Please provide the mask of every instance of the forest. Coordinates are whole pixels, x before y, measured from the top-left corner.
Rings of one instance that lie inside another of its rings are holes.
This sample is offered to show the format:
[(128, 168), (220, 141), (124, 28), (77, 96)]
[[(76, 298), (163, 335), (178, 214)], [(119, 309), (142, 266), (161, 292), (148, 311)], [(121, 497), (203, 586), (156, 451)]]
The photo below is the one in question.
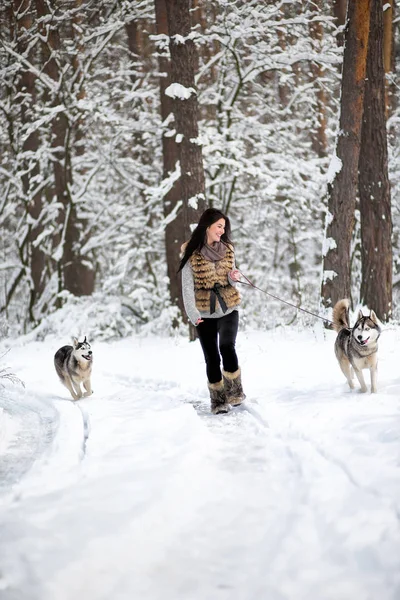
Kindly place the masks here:
[(373, 308), (383, 323), (400, 319), (399, 200), (400, 185), (399, 126), (400, 119), (399, 90), (395, 75), (400, 62), (400, 0), (262, 0), (3, 0), (0, 9), (0, 336), (14, 336), (36, 331), (39, 337), (51, 332), (57, 321), (69, 318), (77, 325), (86, 318), (96, 323), (95, 337), (109, 339), (136, 333), (186, 331), (178, 270), (180, 250), (205, 207), (219, 207), (231, 219), (238, 269), (271, 297), (252, 289), (243, 290), (243, 327), (260, 329), (295, 323), (312, 324), (313, 318), (286, 303), (328, 316), (335, 300), (349, 296), (353, 307), (360, 305)]

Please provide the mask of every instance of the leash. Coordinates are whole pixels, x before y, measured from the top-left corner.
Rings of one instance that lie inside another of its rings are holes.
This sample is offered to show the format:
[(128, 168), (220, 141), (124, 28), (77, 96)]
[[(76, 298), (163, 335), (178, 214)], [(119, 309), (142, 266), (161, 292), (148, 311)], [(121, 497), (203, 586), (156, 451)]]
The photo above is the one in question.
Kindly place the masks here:
[(279, 301), (289, 306), (294, 308), (298, 311), (301, 311), (319, 319), (320, 319), (329, 324), (333, 325), (333, 322), (330, 320), (305, 309), (297, 306), (270, 293), (260, 288), (254, 284), (240, 271), (240, 273), (246, 281), (236, 281), (241, 284), (246, 285), (258, 290), (274, 299)]

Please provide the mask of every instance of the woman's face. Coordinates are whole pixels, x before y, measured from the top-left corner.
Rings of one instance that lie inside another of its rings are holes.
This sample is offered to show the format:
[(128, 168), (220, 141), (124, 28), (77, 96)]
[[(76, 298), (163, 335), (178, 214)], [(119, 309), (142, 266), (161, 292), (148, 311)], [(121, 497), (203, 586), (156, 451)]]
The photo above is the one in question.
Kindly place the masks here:
[(210, 226), (208, 227), (207, 232), (207, 244), (210, 245), (215, 242), (219, 242), (221, 237), (225, 230), (225, 219), (221, 218)]

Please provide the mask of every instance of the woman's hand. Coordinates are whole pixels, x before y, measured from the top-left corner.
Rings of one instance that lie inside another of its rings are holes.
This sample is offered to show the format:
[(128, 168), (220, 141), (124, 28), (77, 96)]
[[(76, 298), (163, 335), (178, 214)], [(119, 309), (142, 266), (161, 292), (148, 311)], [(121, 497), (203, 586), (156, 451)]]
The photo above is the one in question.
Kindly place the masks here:
[(229, 277), (234, 281), (240, 281), (241, 275), (240, 271), (236, 269), (229, 272)]
[(198, 318), (195, 324), (195, 326), (197, 326), (204, 321), (202, 320), (204, 319)]

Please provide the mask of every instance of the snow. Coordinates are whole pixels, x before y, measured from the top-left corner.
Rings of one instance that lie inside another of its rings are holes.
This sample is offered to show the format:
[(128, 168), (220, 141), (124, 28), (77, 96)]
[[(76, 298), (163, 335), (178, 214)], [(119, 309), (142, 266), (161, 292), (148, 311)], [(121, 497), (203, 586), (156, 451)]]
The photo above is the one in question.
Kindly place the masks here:
[(0, 439), (2, 484), (0, 488), (0, 587), (2, 600), (129, 600), (253, 600), (352, 600), (399, 599), (400, 589), (400, 462), (398, 345), (400, 328), (385, 329), (380, 340), (378, 394), (350, 392), (332, 351), (335, 335), (317, 323), (315, 329), (285, 328), (264, 332), (239, 332), (237, 347), (247, 396), (246, 406), (216, 417), (209, 413), (204, 363), (198, 342), (190, 343), (183, 337), (131, 337), (112, 342), (94, 342), (93, 397), (73, 403), (57, 378), (52, 365), (54, 351), (69, 341), (46, 337), (45, 341), (8, 340), (7, 365), (26, 385), (6, 383), (0, 390)]
[(329, 237), (324, 239), (323, 244), (322, 254), (325, 258), (329, 251), (334, 249), (338, 247), (337, 246), (336, 241), (331, 237)]
[(199, 202), (204, 201), (204, 194), (200, 193), (194, 196), (190, 197), (187, 202), (189, 206), (195, 210), (198, 210)]
[(332, 184), (336, 176), (341, 170), (343, 165), (341, 159), (335, 154), (334, 154), (331, 159), (327, 173), (326, 177), (327, 183)]
[(337, 277), (337, 273), (335, 271), (331, 270), (324, 270), (323, 272), (323, 276), (322, 280), (324, 284), (328, 281), (330, 281)]
[(196, 90), (192, 87), (186, 87), (181, 84), (177, 83), (172, 83), (166, 88), (165, 93), (168, 96), (174, 99), (178, 99), (183, 100), (189, 99), (192, 94), (197, 94)]

